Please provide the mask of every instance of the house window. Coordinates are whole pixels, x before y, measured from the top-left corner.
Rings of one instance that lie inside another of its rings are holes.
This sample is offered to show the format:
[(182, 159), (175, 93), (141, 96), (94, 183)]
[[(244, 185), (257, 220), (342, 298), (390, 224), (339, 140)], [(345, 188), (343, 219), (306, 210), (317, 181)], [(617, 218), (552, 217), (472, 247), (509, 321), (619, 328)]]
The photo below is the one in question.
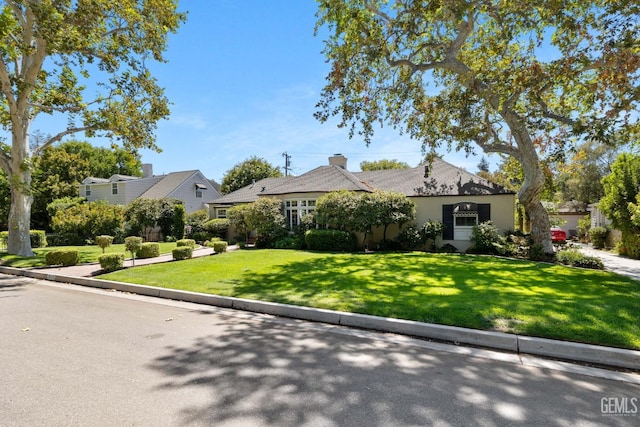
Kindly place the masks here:
[(198, 198), (202, 198), (203, 196), (203, 191), (207, 189), (207, 186), (203, 184), (199, 183), (195, 183), (195, 197)]
[(454, 227), (454, 240), (470, 240), (473, 228), (478, 222), (478, 205), (475, 203), (468, 202), (470, 203), (459, 203), (455, 205), (453, 209)]
[(117, 195), (118, 193), (118, 184), (116, 183), (112, 183), (112, 195)]
[(471, 237), (473, 227), (478, 224), (487, 221), (491, 219), (491, 204), (482, 204), (470, 202), (462, 202), (452, 205), (442, 205), (443, 216), (442, 220), (445, 227), (443, 233), (443, 240), (459, 240), (468, 241)]
[(478, 216), (477, 212), (470, 212), (466, 213), (460, 213), (458, 214), (454, 213), (454, 240), (470, 240), (472, 233), (473, 228), (476, 224), (477, 226)]
[(217, 218), (227, 218), (227, 210), (225, 209), (218, 209), (217, 212)]
[(287, 200), (284, 202), (285, 210), (285, 217), (290, 230), (297, 226), (301, 224), (302, 217), (310, 213), (315, 210), (316, 200), (310, 200), (304, 199), (302, 200)]
[(91, 196), (91, 187), (88, 185), (86, 185), (85, 188), (85, 196), (87, 197)]

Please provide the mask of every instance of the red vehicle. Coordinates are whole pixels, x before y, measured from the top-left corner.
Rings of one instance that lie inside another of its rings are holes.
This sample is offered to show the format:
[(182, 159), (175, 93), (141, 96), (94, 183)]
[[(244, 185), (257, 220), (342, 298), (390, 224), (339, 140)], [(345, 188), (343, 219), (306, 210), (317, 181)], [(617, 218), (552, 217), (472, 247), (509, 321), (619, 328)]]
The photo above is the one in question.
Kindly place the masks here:
[(551, 227), (551, 232), (552, 242), (554, 243), (558, 243), (566, 241), (567, 235), (565, 231), (557, 227), (553, 227), (552, 229)]

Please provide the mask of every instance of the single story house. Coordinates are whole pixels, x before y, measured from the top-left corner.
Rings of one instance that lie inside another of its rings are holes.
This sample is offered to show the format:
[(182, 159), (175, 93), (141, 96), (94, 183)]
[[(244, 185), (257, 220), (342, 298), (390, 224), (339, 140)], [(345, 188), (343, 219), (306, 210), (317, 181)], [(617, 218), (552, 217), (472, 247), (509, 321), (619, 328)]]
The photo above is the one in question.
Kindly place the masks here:
[[(372, 192), (378, 190), (400, 192), (413, 201), (416, 207), (416, 224), (420, 226), (428, 221), (441, 221), (445, 226), (441, 244), (451, 244), (462, 252), (470, 246), (471, 229), (475, 224), (490, 220), (502, 231), (514, 229), (515, 193), (439, 159), (435, 159), (431, 164), (426, 163), (415, 168), (359, 172), (348, 172), (346, 157), (337, 154), (329, 158), (329, 165), (316, 168), (302, 175), (263, 179), (243, 188), (209, 202), (209, 218), (225, 218), (228, 209), (234, 205), (253, 202), (262, 197), (273, 197), (282, 200), (284, 213), (290, 227), (298, 225), (302, 217), (315, 209), (317, 199), (328, 192), (342, 190), (361, 192)], [(382, 228), (372, 233), (369, 242), (382, 241)], [(388, 237), (393, 238), (399, 231), (397, 226), (388, 230)]]
[(122, 175), (114, 175), (107, 179), (90, 177), (85, 178), (79, 186), (79, 195), (89, 201), (104, 200), (112, 204), (125, 205), (138, 198), (158, 199), (163, 198), (173, 198), (183, 202), (187, 213), (207, 208), (206, 202), (220, 196), (215, 183), (209, 180), (198, 170), (175, 172), (164, 175), (153, 175), (152, 164), (143, 164), (143, 177), (137, 177)]

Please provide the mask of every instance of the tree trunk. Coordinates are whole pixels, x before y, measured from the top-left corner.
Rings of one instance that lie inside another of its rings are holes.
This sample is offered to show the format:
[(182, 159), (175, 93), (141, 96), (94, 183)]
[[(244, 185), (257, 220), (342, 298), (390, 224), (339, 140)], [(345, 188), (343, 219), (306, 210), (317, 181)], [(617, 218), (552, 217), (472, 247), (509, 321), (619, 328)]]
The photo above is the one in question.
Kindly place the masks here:
[(30, 225), (31, 207), (33, 199), (30, 193), (31, 177), (31, 171), (27, 170), (18, 175), (12, 176), (11, 195), (11, 204), (8, 222), (9, 233), (8, 234), (8, 253), (21, 256), (28, 257), (34, 256), (31, 245), (30, 234)]
[(30, 121), (24, 117), (28, 115), (25, 113), (13, 123), (12, 134), (12, 142), (10, 166), (11, 170), (8, 173), (11, 192), (11, 204), (8, 222), (8, 239), (7, 252), (11, 254), (27, 257), (34, 256), (31, 245), (30, 233), (31, 208), (33, 200), (31, 185), (32, 181), (28, 132)]
[(549, 215), (539, 199), (544, 188), (545, 178), (535, 146), (526, 127), (514, 112), (510, 112), (503, 115), (510, 129), (518, 147), (516, 156), (523, 169), (524, 175), (524, 181), (518, 193), (518, 197), (529, 219), (531, 228), (531, 237), (533, 244), (542, 246), (544, 254), (553, 254), (554, 250), (551, 238)]

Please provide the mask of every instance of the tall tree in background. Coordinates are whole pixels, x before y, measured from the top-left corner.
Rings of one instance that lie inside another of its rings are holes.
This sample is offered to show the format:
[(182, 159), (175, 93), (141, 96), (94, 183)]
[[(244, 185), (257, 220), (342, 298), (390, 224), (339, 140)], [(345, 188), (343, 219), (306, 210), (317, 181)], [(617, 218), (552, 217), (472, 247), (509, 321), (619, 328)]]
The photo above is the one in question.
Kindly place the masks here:
[(68, 141), (57, 145), (47, 147), (35, 160), (32, 176), (33, 200), (31, 220), (31, 226), (40, 229), (49, 228), (50, 217), (47, 211), (47, 205), (56, 199), (67, 197), (76, 197), (78, 193), (78, 185), (87, 177), (108, 178), (115, 174), (134, 176), (141, 176), (141, 163), (139, 154), (117, 147), (109, 148), (92, 146), (89, 142), (73, 141)]
[(222, 180), (221, 189), (221, 194), (227, 194), (251, 184), (254, 180), (257, 181), (265, 178), (274, 177), (281, 177), (282, 174), (278, 167), (273, 166), (264, 159), (253, 156), (237, 164), (232, 169), (228, 170)]
[(399, 161), (395, 159), (391, 160), (383, 159), (384, 160), (372, 161), (364, 161), (360, 163), (360, 167), (362, 171), (388, 170), (393, 169), (408, 169), (411, 167), (405, 162)]
[[(149, 60), (164, 61), (163, 52), (166, 48), (168, 33), (176, 31), (184, 16), (176, 11), (176, 0), (105, 0), (77, 1), (5, 0), (0, 13), (0, 125), (11, 134), (11, 144), (0, 142), (0, 167), (8, 174), (11, 191), (8, 249), (9, 253), (25, 256), (33, 256), (29, 236), (31, 207), (33, 199), (32, 188), (33, 159), (44, 149), (68, 135), (83, 132), (89, 137), (101, 135), (119, 141), (128, 149), (155, 148), (154, 133), (158, 121), (169, 116), (168, 101), (145, 65)], [(31, 150), (30, 129), (32, 122), (39, 114), (60, 115), (62, 127), (58, 133)], [(88, 91), (86, 83), (99, 81), (95, 91)]]
[(592, 142), (587, 142), (579, 146), (567, 163), (559, 166), (557, 176), (558, 198), (566, 202), (574, 200), (581, 203), (585, 209), (588, 204), (598, 202), (604, 195), (604, 189), (602, 183), (602, 179), (611, 173), (611, 167), (618, 153), (618, 148)]
[(475, 143), (487, 153), (501, 153), (514, 158), (522, 166), (524, 177), (518, 196), (530, 219), (532, 239), (548, 253), (552, 252), (549, 217), (540, 200), (545, 181), (540, 156), (565, 151), (565, 145), (583, 139), (611, 142), (615, 132), (622, 129), (622, 140), (629, 140), (639, 129), (638, 116), (628, 113), (637, 108), (640, 95), (638, 84), (640, 25), (640, 13), (635, 1), (566, 1), (544, 0), (524, 6), (518, 2), (471, 0), (432, 1), (346, 0), (319, 0), (318, 30), (327, 28), (329, 33), (324, 52), (332, 66), (315, 117), (324, 122), (334, 115), (341, 115), (340, 125), (350, 127), (350, 137), (357, 132), (369, 143), (374, 132), (374, 124), (388, 122), (423, 143), (423, 149), (441, 146), (470, 151)]

